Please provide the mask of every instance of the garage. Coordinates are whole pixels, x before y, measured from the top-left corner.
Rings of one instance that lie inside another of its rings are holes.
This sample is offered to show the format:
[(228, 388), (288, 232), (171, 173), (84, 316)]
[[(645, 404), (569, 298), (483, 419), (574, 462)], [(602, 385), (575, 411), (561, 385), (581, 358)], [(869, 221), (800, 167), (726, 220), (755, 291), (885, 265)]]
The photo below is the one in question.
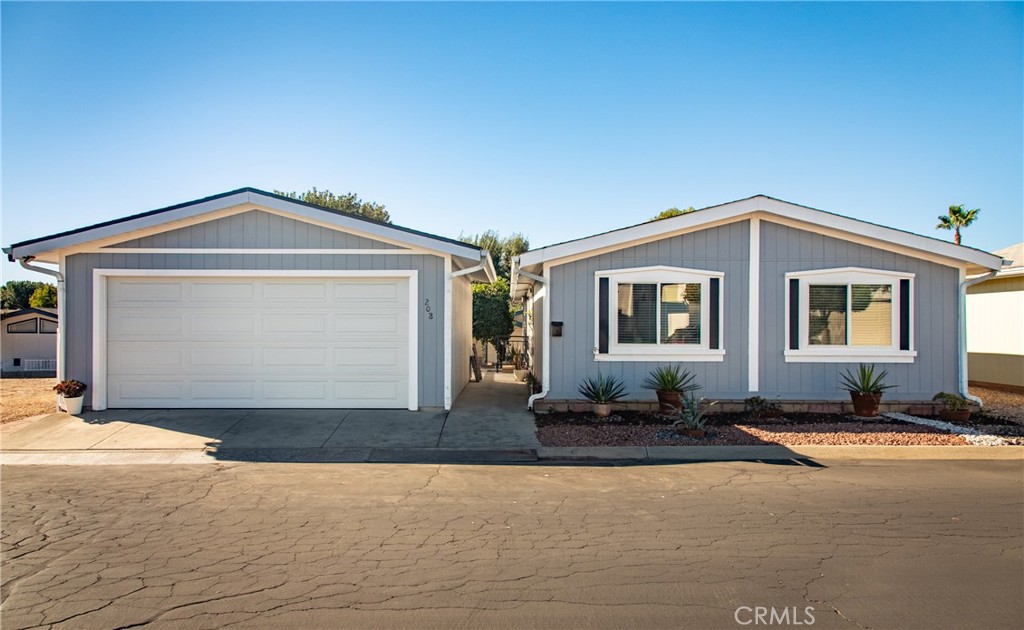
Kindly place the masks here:
[(410, 282), (408, 277), (288, 277), (109, 277), (106, 282), (106, 329), (108, 406), (139, 408), (244, 407), (408, 408), (413, 397), (410, 360)]

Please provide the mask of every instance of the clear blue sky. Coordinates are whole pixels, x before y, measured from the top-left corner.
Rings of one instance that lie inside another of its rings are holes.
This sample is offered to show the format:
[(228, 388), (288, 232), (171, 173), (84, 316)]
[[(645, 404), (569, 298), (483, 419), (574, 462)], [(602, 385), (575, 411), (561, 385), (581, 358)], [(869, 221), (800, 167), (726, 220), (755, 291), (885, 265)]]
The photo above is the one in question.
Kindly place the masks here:
[[(198, 3), (29, 4), (2, 2), (2, 242), (6, 244), (246, 186), (301, 191), (316, 186), (384, 203), (396, 223), (450, 237), (492, 229), (526, 232), (535, 247), (640, 222), (669, 207), (706, 206), (759, 193), (931, 236), (952, 238), (932, 227), (952, 203), (983, 208), (979, 221), (965, 232), (965, 244), (992, 250), (1024, 240), (1024, 15), (1021, 3), (919, 4), (702, 3), (698, 4), (496, 4)], [(4, 262), (3, 278), (44, 279)]]

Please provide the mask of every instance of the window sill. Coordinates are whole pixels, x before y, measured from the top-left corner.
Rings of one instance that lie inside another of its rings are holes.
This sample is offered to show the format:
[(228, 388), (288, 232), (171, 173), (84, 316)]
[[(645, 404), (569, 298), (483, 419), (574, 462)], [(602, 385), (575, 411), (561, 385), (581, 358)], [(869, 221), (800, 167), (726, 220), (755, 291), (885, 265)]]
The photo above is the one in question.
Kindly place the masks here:
[(705, 350), (699, 351), (667, 353), (611, 353), (594, 355), (595, 361), (604, 362), (723, 362), (725, 357), (725, 350)]
[(787, 350), (784, 353), (786, 363), (914, 363), (917, 353), (916, 351), (858, 350), (824, 351)]

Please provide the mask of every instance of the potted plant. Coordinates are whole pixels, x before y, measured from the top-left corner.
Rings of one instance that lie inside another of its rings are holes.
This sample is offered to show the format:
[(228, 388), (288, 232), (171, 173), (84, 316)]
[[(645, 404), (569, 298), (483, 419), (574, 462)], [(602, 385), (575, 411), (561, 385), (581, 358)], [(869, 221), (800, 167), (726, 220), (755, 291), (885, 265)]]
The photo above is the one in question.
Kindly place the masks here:
[(672, 423), (678, 434), (693, 438), (706, 438), (707, 415), (709, 408), (717, 404), (716, 400), (704, 406), (704, 397), (698, 399), (690, 392), (681, 397), (682, 407), (676, 414), (677, 419)]
[(969, 401), (960, 395), (944, 392), (940, 392), (933, 397), (933, 401), (941, 403), (943, 406), (939, 413), (941, 419), (950, 422), (968, 422), (972, 413), (969, 406)]
[(510, 359), (513, 364), (513, 374), (517, 382), (525, 382), (528, 371), (525, 367), (525, 361), (522, 351), (516, 348), (512, 348), (510, 351)]
[(847, 370), (840, 376), (841, 389), (847, 390), (850, 394), (854, 410), (854, 414), (860, 417), (873, 417), (877, 415), (882, 395), (884, 391), (895, 387), (895, 385), (887, 385), (883, 383), (888, 374), (887, 370), (883, 370), (876, 374), (874, 365), (860, 364), (855, 374)]
[(604, 418), (610, 415), (611, 409), (611, 404), (625, 397), (625, 386), (619, 377), (599, 375), (595, 378), (585, 379), (578, 387), (578, 392), (593, 404), (593, 413), (598, 417)]
[(695, 375), (677, 364), (676, 365), (659, 367), (652, 371), (642, 384), (645, 389), (650, 389), (656, 392), (659, 403), (659, 413), (666, 415), (672, 415), (678, 413), (683, 407), (682, 399), (683, 395), (700, 389), (700, 385), (694, 383)]
[(782, 416), (782, 411), (778, 404), (767, 400), (759, 396), (755, 396), (744, 399), (745, 411), (755, 419), (770, 418), (777, 418)]
[(87, 388), (86, 384), (76, 380), (64, 380), (56, 384), (53, 388), (58, 394), (58, 408), (63, 408), (68, 414), (75, 415), (80, 414), (82, 410), (84, 398), (84, 392)]

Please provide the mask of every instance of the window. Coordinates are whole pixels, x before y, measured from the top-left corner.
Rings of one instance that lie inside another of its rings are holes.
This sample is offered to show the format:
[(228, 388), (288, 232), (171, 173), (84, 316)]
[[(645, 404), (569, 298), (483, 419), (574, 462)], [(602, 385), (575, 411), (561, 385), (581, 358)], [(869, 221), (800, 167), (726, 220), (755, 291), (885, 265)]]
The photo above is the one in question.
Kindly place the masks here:
[(853, 268), (787, 273), (787, 289), (788, 319), (786, 361), (846, 362), (851, 361), (912, 362), (915, 355), (911, 342), (911, 297), (913, 274)]
[(39, 319), (39, 332), (43, 334), (56, 334), (57, 332), (58, 325), (56, 321), (49, 320), (45, 319)]
[(30, 319), (14, 323), (7, 324), (7, 332), (11, 334), (33, 334), (37, 333), (37, 318)]
[(724, 356), (720, 340), (721, 321), (720, 294), (723, 273), (669, 267), (642, 268), (600, 272), (596, 274), (598, 300), (595, 354), (599, 360), (661, 360), (670, 355), (685, 360), (722, 361)]

